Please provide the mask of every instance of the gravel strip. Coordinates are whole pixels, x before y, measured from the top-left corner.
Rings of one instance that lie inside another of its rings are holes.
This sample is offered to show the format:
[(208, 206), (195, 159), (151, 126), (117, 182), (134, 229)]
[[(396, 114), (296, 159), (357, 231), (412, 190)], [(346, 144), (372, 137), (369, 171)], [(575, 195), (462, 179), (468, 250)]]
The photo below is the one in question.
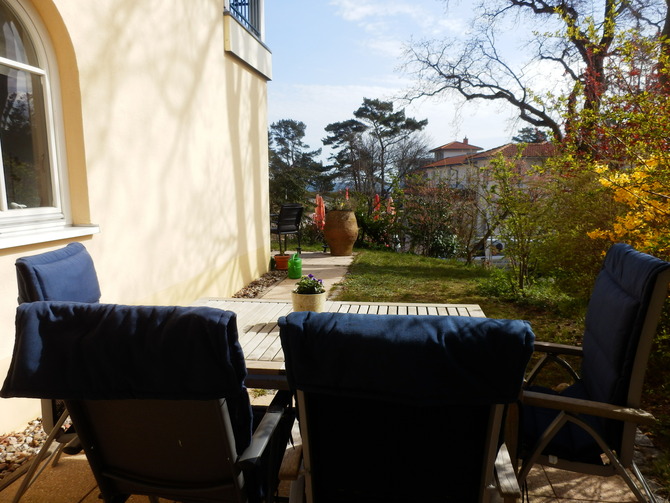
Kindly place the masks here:
[(277, 283), (287, 278), (287, 271), (270, 271), (248, 285), (244, 288), (233, 295), (234, 298), (256, 298), (263, 292)]
[(48, 435), (43, 431), (41, 419), (35, 419), (29, 423), (23, 431), (0, 435), (0, 482), (7, 476), (16, 470), (40, 450), (41, 446)]

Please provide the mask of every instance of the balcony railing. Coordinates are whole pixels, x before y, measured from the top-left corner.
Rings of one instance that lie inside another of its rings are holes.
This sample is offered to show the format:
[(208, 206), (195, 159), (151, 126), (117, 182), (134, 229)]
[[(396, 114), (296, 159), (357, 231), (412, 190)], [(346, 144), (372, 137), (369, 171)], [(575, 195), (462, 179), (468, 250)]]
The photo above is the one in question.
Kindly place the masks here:
[(260, 39), (261, 37), (261, 0), (230, 0), (230, 12), (246, 29)]

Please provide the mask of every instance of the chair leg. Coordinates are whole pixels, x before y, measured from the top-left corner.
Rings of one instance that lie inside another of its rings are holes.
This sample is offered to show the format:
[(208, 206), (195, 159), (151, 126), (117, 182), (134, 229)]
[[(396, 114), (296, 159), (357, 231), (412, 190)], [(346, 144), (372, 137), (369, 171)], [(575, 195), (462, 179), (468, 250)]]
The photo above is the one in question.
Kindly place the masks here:
[(18, 503), (23, 495), (34, 481), (42, 472), (37, 472), (43, 459), (46, 457), (53, 442), (61, 432), (61, 427), (69, 416), (67, 413), (63, 413), (52, 429), (37, 455), (30, 461), (31, 465), (28, 471), (24, 476), (22, 483), (14, 497), (11, 503)]
[[(570, 414), (567, 417), (569, 421), (575, 423), (592, 436), (606, 455), (614, 467), (616, 471), (624, 480), (636, 497), (640, 503), (647, 503), (647, 500), (640, 490), (637, 485), (621, 463), (616, 455), (602, 439), (596, 431), (589, 425), (577, 417)], [(646, 479), (638, 477), (647, 495), (651, 496), (651, 502), (655, 503), (656, 500), (646, 486)]]
[(291, 483), (290, 490), (289, 503), (303, 503), (305, 500), (305, 479), (304, 475), (300, 475), (297, 480), (296, 480)]
[(657, 500), (646, 479), (639, 469), (636, 463), (633, 460), (631, 470), (642, 486), (645, 492), (651, 503), (657, 503)]
[(52, 467), (55, 467), (58, 463), (62, 454), (63, 454), (65, 448), (67, 444), (60, 444), (59, 446), (53, 455), (53, 460), (51, 464)]
[[(552, 438), (562, 427), (566, 423), (569, 421), (579, 426), (593, 438), (608, 458), (618, 475), (621, 476), (640, 503), (647, 503), (647, 500), (624, 467), (615, 454), (592, 427), (574, 415), (562, 411), (554, 420), (545, 431), (534, 447), (530, 456), (523, 464), (518, 479), (520, 484), (525, 484), (526, 478), (529, 472), (536, 460)], [(644, 478), (633, 463), (635, 474), (651, 502), (655, 503), (656, 501)]]

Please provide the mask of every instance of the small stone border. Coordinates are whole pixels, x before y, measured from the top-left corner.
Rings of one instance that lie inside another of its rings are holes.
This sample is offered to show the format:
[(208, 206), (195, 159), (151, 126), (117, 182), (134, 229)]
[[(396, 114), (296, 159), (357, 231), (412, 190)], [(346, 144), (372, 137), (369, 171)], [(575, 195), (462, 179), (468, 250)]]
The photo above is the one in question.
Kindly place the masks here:
[(275, 270), (264, 274), (259, 278), (253, 281), (245, 287), (233, 295), (233, 298), (257, 298), (264, 292), (270, 288), (288, 277), (287, 271), (281, 271)]
[(7, 479), (17, 470), (36, 454), (38, 453), (47, 436), (43, 429), (41, 420), (39, 418), (29, 422), (27, 426), (23, 431), (0, 435), (0, 488), (4, 479)]

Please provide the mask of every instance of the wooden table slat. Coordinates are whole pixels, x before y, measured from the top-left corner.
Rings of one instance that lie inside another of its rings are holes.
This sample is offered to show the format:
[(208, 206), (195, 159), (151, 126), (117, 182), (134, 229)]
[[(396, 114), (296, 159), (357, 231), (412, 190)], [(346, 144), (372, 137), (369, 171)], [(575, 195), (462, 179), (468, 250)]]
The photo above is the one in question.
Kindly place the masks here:
[[(291, 302), (278, 300), (205, 298), (197, 301), (194, 305), (205, 306), (236, 312), (237, 316), (240, 343), (244, 352), (249, 375), (247, 381), (248, 386), (287, 389), (283, 354), (280, 341), (278, 321), (280, 317), (288, 315), (292, 310)], [(485, 317), (481, 307), (475, 304), (435, 304), (431, 303), (417, 304), (407, 303), (343, 302), (328, 300), (324, 309), (329, 312), (404, 315), (410, 314)]]

